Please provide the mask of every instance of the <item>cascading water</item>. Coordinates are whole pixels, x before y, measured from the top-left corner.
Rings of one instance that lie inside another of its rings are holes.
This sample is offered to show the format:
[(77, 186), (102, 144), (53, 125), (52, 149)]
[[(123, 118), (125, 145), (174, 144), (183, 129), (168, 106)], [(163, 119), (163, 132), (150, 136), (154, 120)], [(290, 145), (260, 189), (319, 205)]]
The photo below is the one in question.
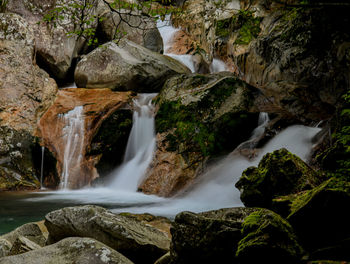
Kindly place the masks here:
[(85, 123), (83, 113), (83, 106), (77, 106), (72, 110), (65, 114), (59, 117), (62, 118), (65, 125), (62, 132), (63, 138), (63, 142), (65, 143), (63, 163), (62, 170), (60, 188), (63, 189), (68, 189), (70, 181), (69, 177), (70, 175), (70, 170), (75, 169), (79, 169), (82, 157), (83, 146), (84, 142), (84, 125)]
[(152, 104), (152, 100), (157, 94), (139, 94), (137, 98), (133, 100), (134, 107), (133, 120), (133, 124), (128, 141), (127, 147), (123, 164), (121, 166), (115, 173), (113, 177), (114, 179), (112, 185), (116, 190), (129, 191), (137, 191), (137, 187), (145, 173), (145, 172), (153, 158), (153, 153), (155, 149), (155, 136), (154, 113), (154, 105)]
[[(193, 56), (188, 54), (173, 54), (168, 52), (168, 51), (172, 46), (172, 39), (176, 33), (177, 32), (181, 30), (177, 28), (172, 27), (170, 21), (170, 15), (168, 15), (164, 20), (158, 19), (157, 24), (158, 29), (163, 39), (164, 55), (166, 55), (173, 58), (187, 66), (191, 71), (193, 73), (195, 72), (195, 68), (193, 58)], [(213, 61), (211, 65), (210, 66), (210, 72), (213, 73), (219, 72), (228, 70), (224, 62), (218, 59), (213, 59)]]

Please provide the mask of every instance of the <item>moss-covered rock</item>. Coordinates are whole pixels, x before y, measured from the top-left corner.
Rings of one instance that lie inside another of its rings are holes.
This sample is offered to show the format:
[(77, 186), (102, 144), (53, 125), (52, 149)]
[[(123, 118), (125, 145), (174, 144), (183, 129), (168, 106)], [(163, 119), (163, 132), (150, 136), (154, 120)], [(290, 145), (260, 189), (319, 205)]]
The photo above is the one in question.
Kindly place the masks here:
[(331, 178), (319, 186), (311, 190), (279, 199), (285, 199), (288, 204), (290, 209), (290, 213), (287, 219), (293, 226), (305, 247), (311, 250), (332, 246), (350, 237), (350, 217), (344, 208), (347, 208), (350, 204), (350, 183), (336, 178)]
[(236, 187), (241, 190), (241, 201), (247, 206), (256, 206), (270, 208), (274, 197), (288, 194), (297, 193), (301, 191), (310, 189), (318, 185), (320, 180), (316, 172), (298, 157), (285, 149), (281, 149), (265, 155), (260, 162), (258, 167), (250, 167), (244, 171), (240, 180), (236, 183)]
[(290, 224), (279, 215), (266, 209), (261, 209), (252, 213), (247, 217), (245, 219), (242, 225), (242, 234), (243, 238), (238, 245), (237, 256), (240, 263), (299, 263), (303, 253), (303, 249), (299, 244), (296, 236)]
[(238, 242), (241, 238), (241, 226), (244, 219), (251, 213), (258, 209), (250, 208), (228, 208), (195, 214), (191, 212), (183, 212), (177, 215), (171, 231), (172, 235), (171, 254), (172, 263), (176, 264), (191, 263), (235, 263), (235, 254)]
[(213, 157), (227, 153), (235, 148), (240, 143), (249, 138), (258, 121), (258, 114), (249, 112), (254, 100), (255, 90), (229, 73), (207, 75), (199, 74), (181, 75), (168, 79), (159, 96), (155, 99), (158, 109), (155, 119), (157, 135), (157, 150), (156, 155), (146, 176), (146, 179), (139, 189), (147, 193), (170, 196), (187, 187), (199, 174), (207, 160)]

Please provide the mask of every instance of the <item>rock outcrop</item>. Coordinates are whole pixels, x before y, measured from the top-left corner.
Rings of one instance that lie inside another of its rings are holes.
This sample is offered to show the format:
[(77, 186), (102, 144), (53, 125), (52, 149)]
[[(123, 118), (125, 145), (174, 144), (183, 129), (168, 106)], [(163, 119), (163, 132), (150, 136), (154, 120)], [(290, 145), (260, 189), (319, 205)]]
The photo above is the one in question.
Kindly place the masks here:
[(243, 172), (240, 180), (236, 183), (236, 187), (241, 191), (241, 201), (247, 206), (271, 208), (273, 198), (284, 195), (297, 193), (317, 186), (320, 182), (320, 176), (302, 160), (285, 149), (281, 149), (265, 155), (260, 162), (258, 167), (250, 167)]
[[(67, 0), (49, 0), (44, 3), (41, 1), (31, 1), (11, 0), (7, 2), (7, 12), (12, 12), (21, 15), (28, 23), (33, 30), (35, 39), (35, 46), (37, 59), (39, 64), (57, 79), (61, 81), (66, 81), (73, 62), (86, 44), (87, 38), (67, 34), (77, 31), (85, 29), (89, 27), (94, 29), (97, 25), (96, 12), (96, 6), (94, 3), (91, 7), (87, 5), (83, 8), (75, 6), (73, 1)], [(52, 12), (55, 8), (61, 12), (56, 18), (56, 14)], [(78, 19), (84, 16), (85, 23), (81, 23)], [(50, 22), (44, 22), (45, 17)], [(88, 27), (86, 22), (88, 20), (90, 24)]]
[(72, 237), (61, 240), (55, 244), (39, 249), (22, 254), (3, 258), (0, 259), (0, 264), (37, 264), (58, 263), (62, 264), (81, 263), (108, 264), (132, 264), (132, 262), (128, 259), (116, 251), (100, 242), (90, 238)]
[(168, 80), (156, 101), (159, 109), (156, 115), (157, 147), (154, 160), (151, 164), (144, 181), (138, 188), (146, 193), (164, 196), (171, 196), (189, 186), (199, 174), (208, 158), (231, 151), (240, 143), (249, 137), (251, 132), (257, 123), (257, 114), (249, 113), (255, 93), (245, 84), (230, 74), (224, 74), (202, 75), (196, 74), (174, 77)]
[(101, 157), (101, 153), (93, 153), (96, 155), (87, 155), (91, 148), (90, 143), (105, 119), (106, 119), (119, 109), (125, 108), (131, 100), (131, 92), (113, 92), (108, 89), (68, 89), (60, 90), (54, 103), (47, 111), (39, 121), (37, 135), (41, 138), (42, 144), (50, 150), (57, 160), (57, 167), (58, 175), (62, 176), (66, 144), (65, 139), (62, 135), (64, 127), (73, 126), (72, 121), (70, 125), (65, 123), (64, 115), (78, 107), (82, 107), (81, 117), (74, 118), (81, 118), (83, 134), (79, 136), (71, 135), (77, 138), (81, 151), (77, 151), (70, 153), (72, 162), (68, 168), (69, 177), (68, 181), (67, 188), (79, 188), (90, 184), (98, 175), (95, 166)]
[(0, 13), (0, 62), (1, 66), (0, 77), (0, 189), (5, 190), (30, 189), (37, 188), (39, 183), (36, 177), (36, 173), (32, 154), (35, 147), (35, 139), (33, 136), (37, 121), (43, 113), (47, 109), (54, 99), (57, 91), (57, 86), (54, 80), (50, 78), (48, 74), (39, 68), (35, 63), (34, 56), (35, 52), (34, 39), (34, 34), (30, 25), (21, 17), (15, 14), (8, 14)]
[(137, 44), (126, 39), (122, 39), (118, 43), (110, 42), (105, 44), (91, 52), (80, 60), (75, 71), (75, 82), (79, 87), (94, 88), (109, 88), (115, 90), (131, 90), (137, 92), (158, 92), (167, 79), (172, 76), (184, 73), (190, 73), (189, 69), (181, 63), (169, 57), (151, 51)]
[(137, 263), (153, 263), (160, 257), (166, 253), (169, 249), (170, 240), (166, 234), (149, 225), (143, 223), (132, 217), (114, 214), (101, 207), (93, 206), (78, 206), (65, 208), (49, 213), (46, 217), (45, 223), (49, 232), (49, 242), (55, 242), (67, 237), (76, 236), (91, 237), (111, 247)]

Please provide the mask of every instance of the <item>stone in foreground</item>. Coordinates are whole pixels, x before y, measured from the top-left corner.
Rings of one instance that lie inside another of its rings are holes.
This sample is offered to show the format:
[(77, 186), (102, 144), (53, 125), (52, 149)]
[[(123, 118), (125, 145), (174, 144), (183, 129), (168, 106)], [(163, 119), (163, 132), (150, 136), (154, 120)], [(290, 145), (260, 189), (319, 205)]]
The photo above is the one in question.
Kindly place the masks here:
[(160, 231), (137, 220), (126, 216), (114, 214), (101, 207), (88, 205), (86, 206), (69, 207), (48, 213), (46, 216), (45, 224), (49, 231), (49, 243), (54, 243), (66, 237), (78, 236), (89, 237), (93, 238), (113, 248), (136, 263), (153, 263), (160, 257), (166, 253), (169, 249), (170, 240), (165, 233)]
[(65, 264), (81, 264), (85, 263), (102, 264), (132, 264), (132, 262), (118, 252), (96, 240), (89, 238), (85, 238), (69, 237), (57, 243), (37, 250), (14, 256), (11, 256), (0, 259), (0, 264), (52, 264), (56, 263)]

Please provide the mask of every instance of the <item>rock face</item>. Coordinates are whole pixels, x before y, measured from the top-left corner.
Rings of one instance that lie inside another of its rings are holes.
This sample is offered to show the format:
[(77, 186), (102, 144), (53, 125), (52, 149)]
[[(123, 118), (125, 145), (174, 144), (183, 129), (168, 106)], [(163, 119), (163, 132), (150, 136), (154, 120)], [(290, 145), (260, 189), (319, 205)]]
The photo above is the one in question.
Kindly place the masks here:
[(79, 87), (94, 88), (109, 88), (115, 90), (132, 90), (138, 92), (158, 92), (168, 77), (183, 73), (189, 73), (190, 71), (186, 66), (169, 57), (151, 51), (137, 44), (123, 38), (118, 44), (111, 42), (107, 43), (96, 49), (87, 55), (79, 62), (75, 71), (75, 82)]
[(46, 73), (37, 66), (34, 61), (34, 36), (33, 31), (28, 23), (22, 18), (15, 14), (8, 14), (0, 13), (0, 62), (1, 66), (0, 77), (0, 190), (30, 189), (37, 188), (39, 184), (36, 177), (32, 152), (35, 146), (33, 135), (37, 121), (54, 99), (57, 91), (57, 86), (54, 80)]
[[(252, 38), (250, 43), (241, 46), (234, 38), (228, 45), (232, 49), (227, 51), (228, 55), (237, 67), (237, 73), (240, 73), (242, 78), (252, 85), (261, 89), (266, 96), (277, 106), (303, 121), (312, 120), (323, 120), (329, 117), (333, 112), (333, 106), (337, 105), (340, 95), (346, 90), (349, 79), (349, 67), (347, 55), (349, 48), (349, 37), (346, 32), (350, 24), (346, 14), (350, 11), (348, 6), (340, 7), (285, 9), (280, 6), (270, 6), (265, 10), (261, 4), (257, 16), (262, 16), (258, 30), (259, 34), (256, 39)], [(260, 5), (263, 1), (257, 1)], [(256, 7), (252, 6), (252, 10)]]
[[(63, 81), (67, 77), (73, 61), (78, 55), (86, 43), (86, 39), (73, 36), (68, 36), (66, 33), (81, 30), (78, 18), (84, 14), (86, 20), (92, 19), (95, 20), (91, 25), (97, 24), (97, 20), (92, 16), (96, 15), (96, 6), (88, 7), (81, 9), (72, 7), (70, 0), (49, 0), (44, 3), (39, 0), (31, 1), (9, 0), (7, 6), (7, 11), (19, 14), (27, 21), (34, 31), (36, 53), (38, 61), (42, 67), (46, 69), (56, 78)], [(67, 7), (61, 15), (63, 16), (56, 20), (48, 23), (44, 22), (44, 17), (50, 13), (55, 8), (59, 9), (63, 7)], [(82, 28), (86, 28), (85, 24)]]
[(168, 80), (157, 100), (159, 109), (156, 115), (157, 147), (155, 157), (145, 178), (139, 189), (146, 193), (164, 196), (171, 196), (189, 186), (199, 174), (208, 158), (233, 150), (238, 144), (247, 139), (257, 123), (257, 115), (248, 112), (254, 97), (249, 87), (229, 74), (204, 75), (194, 74), (175, 77)]
[(241, 226), (243, 221), (248, 215), (257, 209), (251, 208), (231, 208), (229, 209), (223, 209), (196, 214), (189, 212), (183, 212), (177, 215), (171, 231), (172, 235), (171, 254), (171, 263), (177, 264), (188, 263), (234, 263), (235, 255), (238, 243), (241, 239)]
[(124, 38), (126, 38), (154, 52), (163, 53), (163, 41), (156, 24), (156, 21), (151, 17), (141, 14), (140, 12), (120, 9), (118, 13), (111, 11), (107, 4), (99, 0), (97, 13), (100, 18), (97, 31), (98, 39), (104, 43), (115, 39), (118, 40)]
[(265, 155), (260, 162), (258, 167), (250, 167), (244, 171), (240, 180), (236, 183), (236, 187), (241, 191), (241, 201), (247, 206), (251, 206), (271, 208), (272, 199), (278, 196), (296, 193), (313, 188), (319, 184), (320, 180), (316, 172), (298, 157), (292, 154), (284, 148)]
[(88, 185), (98, 176), (95, 166), (101, 156), (87, 156), (93, 137), (100, 127), (104, 120), (117, 110), (127, 106), (131, 99), (131, 93), (127, 92), (116, 93), (108, 89), (67, 89), (60, 90), (54, 103), (47, 111), (39, 121), (37, 134), (42, 140), (42, 144), (48, 148), (54, 155), (57, 160), (57, 167), (58, 175), (62, 175), (65, 153), (65, 149), (66, 145), (65, 138), (62, 133), (69, 133), (62, 128), (74, 125), (72, 120), (69, 125), (65, 123), (64, 115), (71, 111), (77, 107), (82, 107), (81, 117), (73, 117), (80, 120), (83, 132), (79, 137), (76, 149), (79, 145), (82, 151), (75, 151), (70, 158), (72, 162), (68, 167), (69, 174), (68, 183), (66, 187), (71, 188), (79, 188), (83, 186)]
[(237, 257), (240, 263), (287, 263), (300, 263), (303, 250), (299, 244), (296, 236), (290, 224), (285, 220), (274, 212), (264, 209), (260, 209), (247, 216), (242, 225), (242, 235), (243, 239), (239, 242), (237, 253)]
[(50, 236), (49, 238), (51, 243), (59, 240), (65, 237), (78, 236), (91, 237), (113, 248), (132, 260), (137, 263), (152, 263), (168, 251), (170, 242), (169, 238), (162, 232), (148, 225), (143, 224), (130, 217), (126, 216), (113, 214), (103, 208), (95, 206), (79, 206), (65, 208), (49, 213), (46, 217), (45, 224), (49, 231)]
[(118, 252), (96, 240), (89, 238), (70, 237), (62, 240), (55, 244), (37, 250), (14, 256), (6, 257), (0, 259), (0, 264), (35, 264), (58, 263), (66, 264), (77, 263), (116, 264), (132, 264), (132, 262)]

